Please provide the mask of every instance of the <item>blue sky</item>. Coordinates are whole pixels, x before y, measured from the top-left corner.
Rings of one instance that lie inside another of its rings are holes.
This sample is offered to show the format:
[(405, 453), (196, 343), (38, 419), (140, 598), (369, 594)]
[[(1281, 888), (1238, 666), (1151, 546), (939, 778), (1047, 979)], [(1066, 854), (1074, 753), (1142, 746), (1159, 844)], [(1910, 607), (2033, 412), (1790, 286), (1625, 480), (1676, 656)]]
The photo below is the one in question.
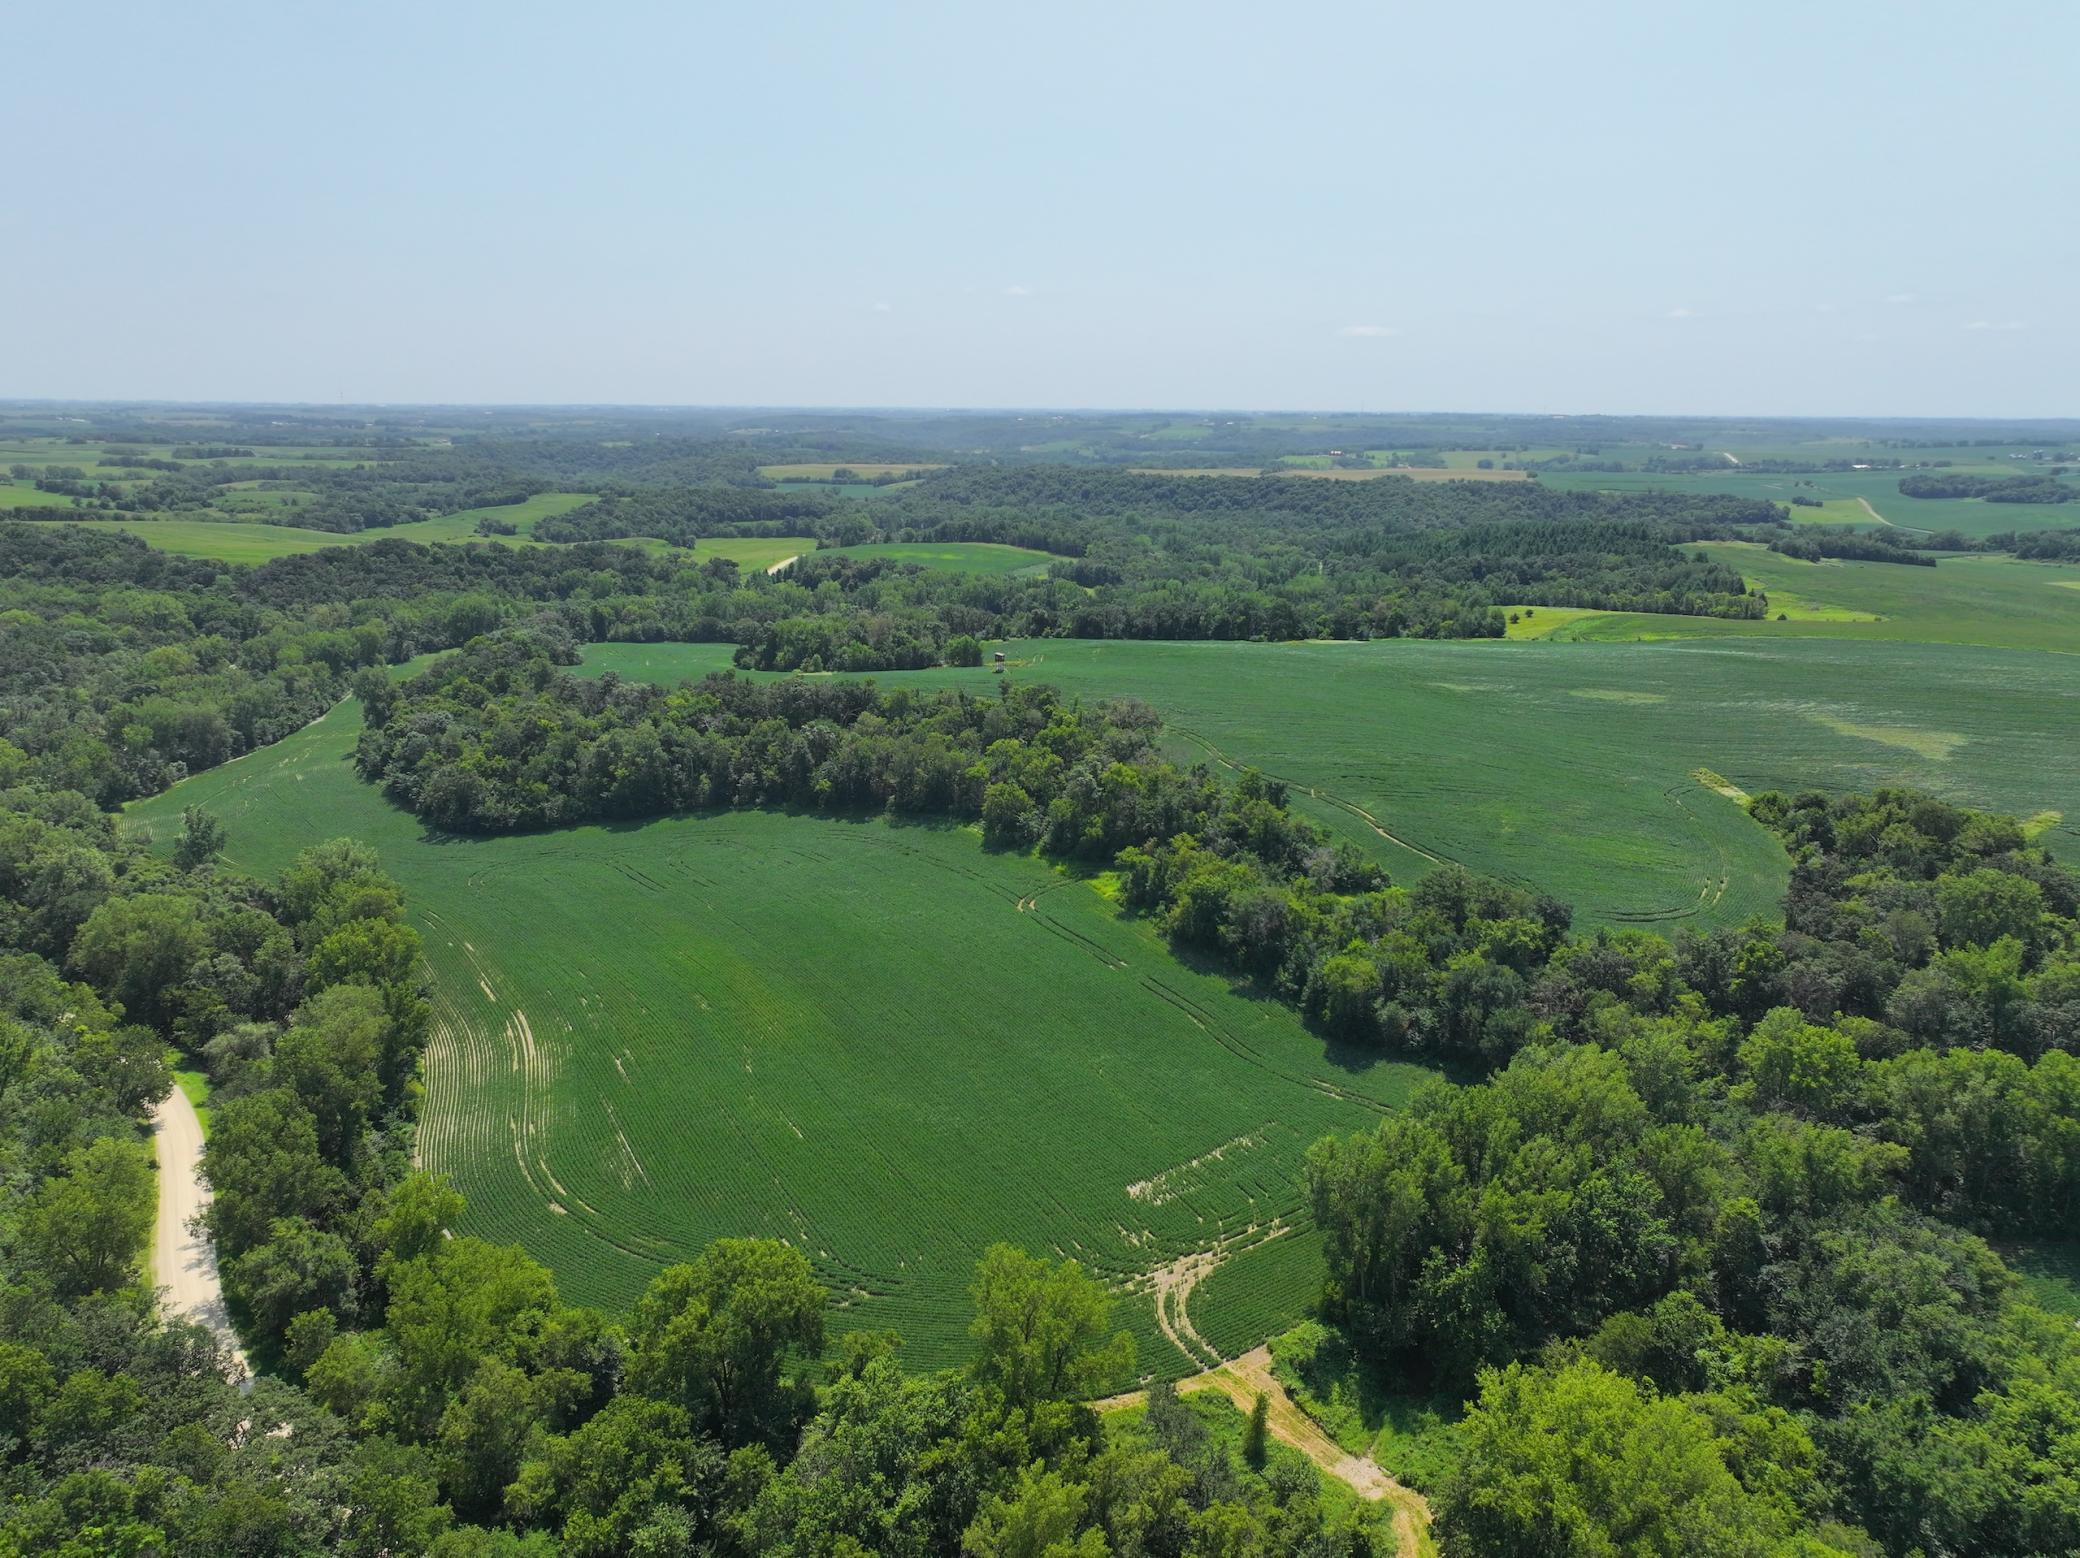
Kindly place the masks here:
[(331, 400), (865, 405), (1254, 407), (1987, 416), (2080, 414), (2080, 123), (2073, 116), (2080, 5), (1921, 0), (1541, 5), (1091, 4), (114, 5), (71, 2), (13, 10), (0, 124), (14, 234), (0, 254), (0, 395)]

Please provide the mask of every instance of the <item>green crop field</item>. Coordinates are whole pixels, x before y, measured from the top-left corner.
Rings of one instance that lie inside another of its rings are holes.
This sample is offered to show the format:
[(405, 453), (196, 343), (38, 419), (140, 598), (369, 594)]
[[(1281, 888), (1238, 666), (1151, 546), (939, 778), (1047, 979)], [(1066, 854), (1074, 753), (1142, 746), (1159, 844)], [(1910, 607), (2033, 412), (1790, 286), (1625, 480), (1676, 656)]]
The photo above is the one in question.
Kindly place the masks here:
[[(2080, 726), (2080, 657), (1954, 645), (1747, 638), (1642, 644), (1393, 642), (1289, 644), (1048, 641), (1007, 645), (1012, 674), (1092, 697), (1133, 694), (1164, 713), (1176, 755), (1258, 767), (1295, 785), (1295, 807), (1373, 852), (1398, 878), (1414, 878), (1444, 859), (1551, 892), (1575, 905), (1578, 925), (1710, 926), (1777, 912), (1788, 868), (1778, 843), (1696, 775), (1706, 769), (1749, 793), (1766, 788), (1856, 790), (1896, 783), (2025, 816), (2060, 812), (2044, 842), (2070, 861), (2080, 859), (2080, 780), (2068, 732)], [(667, 683), (726, 664), (727, 645), (613, 645), (588, 650), (588, 666)], [(875, 680), (989, 688), (996, 678), (988, 669), (879, 674)]]
[[(240, 520), (82, 520), (69, 522), (121, 530), (138, 536), (160, 549), (177, 554), (231, 563), (260, 563), (276, 557), (306, 553), (333, 546), (363, 544), (388, 538), (430, 543), (488, 540), (510, 545), (534, 545), (528, 538), (537, 520), (591, 501), (590, 494), (553, 493), (537, 495), (518, 505), (471, 510), (397, 526), (342, 533)], [(474, 526), (486, 515), (504, 518), (520, 527), (515, 536), (479, 537)], [(664, 543), (647, 538), (635, 538), (625, 543), (651, 550), (664, 550)]]
[[(1778, 844), (1693, 775), (1708, 768), (1747, 792), (1773, 787), (1853, 790), (1897, 782), (2026, 816), (2051, 808), (2080, 821), (2080, 780), (2067, 733), (2080, 726), (2080, 659), (1955, 646), (1748, 640), (1647, 645), (1546, 643), (1229, 645), (1053, 642), (1010, 648), (1018, 674), (1093, 695), (1132, 693), (1164, 712), (1182, 747), (1265, 769), (1298, 786), (1300, 807), (1369, 847), (1398, 875), (1426, 869), (1425, 854), (1540, 887), (1574, 903), (1581, 923), (1718, 924), (1776, 910), (1786, 875)], [(2080, 835), (2068, 822), (2046, 840), (2068, 858), (2080, 858)], [(918, 674), (985, 682), (990, 672)]]
[[(1929, 532), (1955, 530), (1975, 539), (2009, 531), (2029, 531), (2080, 526), (2080, 503), (2052, 504), (1990, 503), (1980, 499), (1919, 499), (1903, 496), (1897, 487), (1905, 472), (1880, 471), (1785, 474), (1740, 472), (1729, 466), (1726, 471), (1692, 474), (1565, 472), (1541, 472), (1538, 479), (1552, 487), (1571, 490), (1634, 491), (1654, 490), (1722, 494), (1788, 504), (1793, 495), (1812, 497), (1834, 506), (1815, 515), (1824, 520), (1855, 519), (1848, 505), (1868, 502), (1876, 517), (1864, 521)], [(1816, 512), (1793, 507), (1792, 518), (1799, 519)]]
[[(2074, 566), (2025, 562), (1999, 555), (1942, 555), (1934, 568), (1856, 561), (1803, 562), (1750, 543), (1706, 543), (1696, 548), (1728, 562), (1770, 597), (1771, 617), (1749, 621), (1590, 611), (1573, 612), (1548, 631), (1552, 639), (1607, 642), (1686, 638), (1829, 639), (1961, 644), (2080, 653), (2080, 570)], [(1533, 627), (1559, 608), (1537, 608), (1537, 616), (1511, 629)], [(1793, 620), (1773, 620), (1780, 609)]]
[(392, 532), (376, 531), (347, 535), (247, 521), (170, 519), (166, 520), (91, 520), (67, 521), (94, 528), (118, 530), (138, 536), (158, 549), (179, 555), (232, 563), (262, 563), (277, 557), (301, 554), (372, 538)]
[[(920, 1366), (965, 1356), (965, 1287), (980, 1249), (998, 1238), (1081, 1258), (1120, 1288), (1146, 1373), (1184, 1374), (1204, 1356), (1193, 1340), (1168, 1341), (1156, 1319), (1156, 1274), (1203, 1334), (1239, 1348), (1290, 1325), (1314, 1294), (1321, 1256), (1307, 1228), (1298, 1158), (1322, 1132), (1360, 1128), (1430, 1075), (1420, 1067), (1329, 1051), (1289, 1010), (1180, 963), (1148, 928), (1119, 914), (1095, 888), (1027, 858), (990, 855), (971, 830), (740, 812), (473, 842), (431, 838), (351, 773), (359, 710), (349, 702), (287, 741), (185, 782), (128, 814), (170, 844), (183, 806), (201, 803), (226, 822), (235, 863), (271, 873), (310, 842), (347, 833), (371, 843), (403, 885), (425, 942), (436, 996), (420, 1151), (469, 1196), (468, 1231), (527, 1245), (576, 1299), (625, 1308), (657, 1268), (724, 1234), (771, 1234), (801, 1247), (840, 1297), (839, 1327), (894, 1326)], [(1203, 1295), (1173, 1289), (1209, 1266), (1218, 1277)]]
[[(373, 539), (388, 535), (425, 543), (486, 539), (517, 545), (529, 538), (538, 520), (566, 512), (593, 501), (594, 493), (541, 493), (516, 504), (469, 510), (381, 530), (357, 533), (356, 539)], [(516, 536), (480, 537), (475, 529), (479, 519), (499, 519), (516, 525)]]
[(2032, 1302), (2051, 1312), (2067, 1316), (2080, 1325), (2080, 1240), (2040, 1242), (2003, 1248), (2003, 1255), (2020, 1275), (2024, 1294)]
[(827, 549), (828, 555), (915, 563), (938, 571), (996, 574), (1043, 574), (1057, 558), (1046, 552), (998, 543), (976, 542), (943, 542), (935, 543), (879, 543)]
[(778, 564), (815, 551), (819, 543), (813, 536), (744, 538), (730, 537), (703, 537), (694, 548), (696, 560), (720, 556), (735, 561), (744, 572), (768, 570)]
[(0, 509), (53, 507), (72, 508), (77, 506), (76, 500), (70, 497), (45, 492), (38, 489), (32, 480), (0, 480)]

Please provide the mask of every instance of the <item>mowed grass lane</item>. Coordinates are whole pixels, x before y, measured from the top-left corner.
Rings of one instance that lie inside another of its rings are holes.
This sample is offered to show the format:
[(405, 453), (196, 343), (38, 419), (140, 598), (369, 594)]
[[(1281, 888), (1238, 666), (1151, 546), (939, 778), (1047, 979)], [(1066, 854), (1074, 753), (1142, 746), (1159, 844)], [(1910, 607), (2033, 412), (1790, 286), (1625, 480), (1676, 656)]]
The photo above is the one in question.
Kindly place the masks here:
[(1258, 1341), (1295, 1319), (1320, 1276), (1300, 1189), (1299, 1156), (1323, 1132), (1355, 1130), (1406, 1098), (1425, 1070), (1327, 1050), (1286, 1008), (1181, 964), (1146, 926), (1120, 916), (1096, 889), (1030, 859), (990, 855), (967, 829), (736, 812), (475, 842), (433, 838), (351, 774), (358, 711), (349, 703), (286, 742), (191, 780), (130, 813), (170, 845), (182, 806), (202, 803), (226, 822), (235, 863), (272, 873), (310, 842), (347, 833), (373, 844), (405, 887), (433, 975), (436, 1008), (420, 1146), (427, 1166), (451, 1174), (469, 1199), (468, 1231), (522, 1243), (550, 1264), (574, 1298), (625, 1307), (658, 1268), (727, 1233), (778, 1236), (805, 1251), (840, 1298), (839, 1326), (894, 1326), (921, 1365), (965, 1357), (966, 1287), (978, 1252), (996, 1238), (1083, 1260), (1119, 1287), (1148, 1372), (1178, 1375), (1205, 1361), (1158, 1332), (1150, 1273), (1196, 1251), (1238, 1254), (1228, 1299), (1192, 1314), (1227, 1343)]

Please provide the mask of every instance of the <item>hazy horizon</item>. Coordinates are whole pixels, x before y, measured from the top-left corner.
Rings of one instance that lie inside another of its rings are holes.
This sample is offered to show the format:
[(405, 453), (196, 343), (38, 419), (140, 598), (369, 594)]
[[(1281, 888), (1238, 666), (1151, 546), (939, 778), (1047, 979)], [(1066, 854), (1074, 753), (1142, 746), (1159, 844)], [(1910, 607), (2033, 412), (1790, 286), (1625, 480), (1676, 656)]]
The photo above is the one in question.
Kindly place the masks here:
[(1038, 16), (937, 4), (713, 15), (667, 6), (367, 6), (332, 14), (235, 3), (166, 9), (90, 2), (17, 19), (14, 86), (0, 107), (29, 234), (0, 263), (10, 299), (0, 395), (12, 399), (261, 404), (985, 410), (1322, 408), (1410, 416), (1443, 406), (1521, 406), (1517, 415), (2018, 420), (2073, 414), (2080, 234), (2063, 181), (2065, 66), (2080, 50), (2080, 7), (1996, 0), (1957, 18), (1856, 0), (1822, 10), (1769, 0), (1729, 18), (1617, 0), (1586, 13), (1504, 4), (1479, 29), (1430, 11), (1323, 3), (1266, 15), (1245, 5), (1062, 6)]

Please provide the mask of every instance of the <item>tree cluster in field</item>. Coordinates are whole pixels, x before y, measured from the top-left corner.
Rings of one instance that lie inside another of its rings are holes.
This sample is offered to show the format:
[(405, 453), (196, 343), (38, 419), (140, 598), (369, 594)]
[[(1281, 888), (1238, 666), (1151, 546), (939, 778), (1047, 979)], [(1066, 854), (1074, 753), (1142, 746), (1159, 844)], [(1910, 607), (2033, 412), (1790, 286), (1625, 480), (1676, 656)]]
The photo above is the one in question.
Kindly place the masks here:
[(1784, 924), (1678, 939), (1605, 934), (1558, 948), (1528, 993), (1529, 1032), (1508, 1065), (1477, 1087), (1435, 1089), (1370, 1134), (1316, 1146), (1307, 1170), (1331, 1270), (1329, 1309), (1381, 1368), (1478, 1396), (1442, 1487), (1440, 1541), (1457, 1551), (2065, 1551), (2079, 1544), (2080, 1336), (2029, 1305), (1983, 1235), (2069, 1234), (2080, 1206), (2080, 949), (2074, 877), (2028, 844), (2015, 823), (1898, 790), (1865, 797), (1757, 796), (1753, 815), (1782, 835), (1796, 860)]
[[(1936, 562), (1885, 531), (1877, 530), (1865, 532), (1816, 526), (1771, 540), (1770, 549), (1783, 555), (1810, 562), (1818, 562), (1824, 559), (1842, 559), (1934, 567)], [(1911, 544), (1917, 548), (1929, 545), (1928, 539), (1917, 536)], [(1969, 550), (1972, 546), (1967, 543), (1954, 549)]]
[(956, 690), (884, 692), (869, 681), (751, 680), (724, 673), (673, 688), (562, 673), (575, 649), (538, 632), (518, 631), (481, 638), (405, 683), (367, 683), (357, 767), (393, 799), (438, 827), (465, 832), (499, 832), (730, 806), (777, 806), (836, 813), (878, 812), (980, 821), (987, 842), (1106, 864), (1137, 841), (1192, 835), (1223, 852), (1247, 849), (1284, 871), (1303, 869), (1352, 886), (1380, 880), (1348, 844), (1338, 849), (1256, 783), (1226, 790), (1201, 768), (1187, 772), (1156, 755), (1154, 712), (1130, 699), (1085, 706), (1043, 685), (1000, 683), (987, 698)]
[(2049, 475), (2025, 475), (2006, 477), (1963, 474), (1940, 473), (1907, 476), (1898, 483), (1899, 492), (1906, 497), (1925, 499), (1982, 499), (1989, 502), (2058, 504), (2080, 500), (2080, 488)]
[(2025, 560), (2064, 562), (2080, 561), (2080, 527), (2023, 534), (2005, 533), (1988, 539), (1988, 549), (2011, 551), (2016, 556)]
[[(1383, 1515), (1325, 1496), (1319, 1475), (1296, 1455), (1251, 1444), (1225, 1403), (1209, 1413), (1156, 1390), (1143, 1419), (1106, 1422), (1082, 1402), (1132, 1376), (1132, 1340), (1111, 1327), (1108, 1294), (1077, 1266), (994, 1246), (976, 1267), (973, 1363), (941, 1374), (911, 1373), (890, 1334), (826, 1335), (829, 1298), (805, 1256), (780, 1242), (726, 1239), (660, 1272), (626, 1318), (573, 1306), (525, 1252), (461, 1234), (464, 1201), (443, 1181), (409, 1169), (417, 1044), (426, 1022), (416, 941), (372, 855), (346, 839), (308, 849), (276, 882), (258, 883), (223, 866), (216, 824), (192, 809), (172, 863), (116, 833), (86, 796), (19, 784), (0, 786), (0, 1318), (0, 1553), (515, 1558), (866, 1553), (1376, 1556), (1394, 1545)], [(203, 1170), (215, 1196), (207, 1215), (233, 1311), (260, 1372), (243, 1393), (217, 1334), (166, 1315), (140, 1269), (157, 1201), (144, 1113), (168, 1091), (167, 1041), (196, 1051), (216, 1084)]]

